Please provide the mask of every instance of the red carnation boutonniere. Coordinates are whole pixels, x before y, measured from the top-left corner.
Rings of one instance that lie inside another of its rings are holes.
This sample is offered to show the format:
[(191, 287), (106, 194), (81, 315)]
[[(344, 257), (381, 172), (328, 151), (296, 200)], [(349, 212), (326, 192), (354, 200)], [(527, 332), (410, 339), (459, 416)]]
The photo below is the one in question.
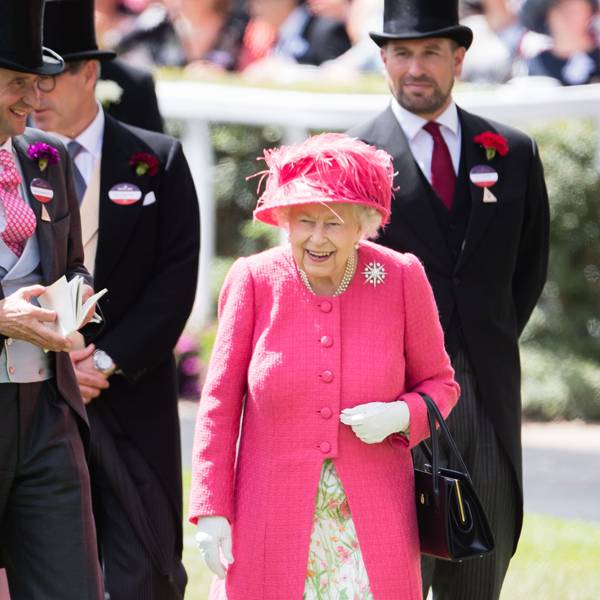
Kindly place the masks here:
[(60, 157), (57, 149), (50, 145), (42, 142), (38, 142), (30, 145), (28, 148), (27, 153), (31, 160), (37, 160), (38, 166), (41, 172), (44, 172), (47, 167), (59, 163)]
[(509, 150), (508, 144), (505, 138), (501, 135), (490, 131), (487, 131), (473, 137), (473, 141), (483, 147), (486, 152), (486, 157), (488, 161), (493, 159), (496, 155), (496, 151), (501, 156), (505, 156)]
[(147, 174), (150, 176), (154, 176), (158, 173), (159, 163), (158, 159), (154, 155), (147, 153), (134, 153), (129, 161), (129, 165), (133, 167), (137, 176), (142, 176)]

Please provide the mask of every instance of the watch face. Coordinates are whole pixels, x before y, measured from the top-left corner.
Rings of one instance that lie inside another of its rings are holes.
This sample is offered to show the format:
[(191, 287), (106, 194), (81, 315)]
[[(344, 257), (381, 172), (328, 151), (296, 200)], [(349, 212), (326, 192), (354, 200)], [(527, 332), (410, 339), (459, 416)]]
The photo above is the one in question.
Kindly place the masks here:
[(106, 370), (111, 368), (113, 364), (112, 360), (105, 352), (97, 351), (94, 355), (94, 363), (97, 368), (102, 371)]

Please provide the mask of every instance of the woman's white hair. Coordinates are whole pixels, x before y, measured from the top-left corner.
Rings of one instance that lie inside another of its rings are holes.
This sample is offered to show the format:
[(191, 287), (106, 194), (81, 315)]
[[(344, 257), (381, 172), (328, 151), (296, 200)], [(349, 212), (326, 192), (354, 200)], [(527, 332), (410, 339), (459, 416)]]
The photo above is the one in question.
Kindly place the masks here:
[[(382, 214), (374, 208), (358, 204), (346, 203), (346, 205), (351, 207), (355, 217), (359, 224), (360, 228), (360, 239), (373, 239), (377, 237), (382, 221)], [(291, 206), (285, 206), (272, 209), (273, 213), (279, 227), (289, 230), (289, 223)], [(323, 205), (331, 209), (333, 213), (337, 215), (335, 211), (335, 204), (342, 204), (337, 202), (331, 205), (324, 202)]]

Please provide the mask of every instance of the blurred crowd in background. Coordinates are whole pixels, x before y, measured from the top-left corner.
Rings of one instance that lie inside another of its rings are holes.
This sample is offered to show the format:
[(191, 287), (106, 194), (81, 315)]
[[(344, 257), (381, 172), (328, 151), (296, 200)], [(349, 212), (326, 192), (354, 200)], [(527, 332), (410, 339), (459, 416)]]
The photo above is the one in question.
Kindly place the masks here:
[[(381, 71), (379, 48), (369, 39), (368, 32), (377, 28), (383, 12), (383, 0), (96, 0), (96, 15), (99, 40), (103, 47), (115, 49), (123, 59), (135, 65), (152, 69), (156, 67), (179, 67), (195, 73), (237, 72), (252, 80), (291, 81), (319, 76), (341, 80), (356, 74)], [(549, 78), (562, 85), (574, 85), (600, 81), (600, 17), (597, 0), (463, 0), (461, 6), (463, 23), (474, 30), (474, 43), (467, 55), (462, 80), (480, 83), (504, 83), (532, 76)]]

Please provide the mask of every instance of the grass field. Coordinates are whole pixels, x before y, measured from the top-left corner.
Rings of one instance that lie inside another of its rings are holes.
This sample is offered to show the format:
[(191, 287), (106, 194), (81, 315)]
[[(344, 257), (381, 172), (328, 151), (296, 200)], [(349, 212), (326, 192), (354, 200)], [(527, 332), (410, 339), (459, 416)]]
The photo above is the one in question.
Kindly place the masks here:
[[(502, 600), (600, 600), (600, 524), (562, 520), (539, 515), (528, 514), (525, 518), (524, 528), (518, 551), (513, 560), (503, 589)], [(194, 544), (194, 528), (186, 523), (184, 530), (184, 562), (188, 572), (189, 580), (186, 596), (186, 600), (206, 600), (211, 576), (202, 563)], [(189, 485), (189, 473), (184, 478), (184, 497), (187, 501)], [(298, 600), (284, 598), (280, 600)]]

